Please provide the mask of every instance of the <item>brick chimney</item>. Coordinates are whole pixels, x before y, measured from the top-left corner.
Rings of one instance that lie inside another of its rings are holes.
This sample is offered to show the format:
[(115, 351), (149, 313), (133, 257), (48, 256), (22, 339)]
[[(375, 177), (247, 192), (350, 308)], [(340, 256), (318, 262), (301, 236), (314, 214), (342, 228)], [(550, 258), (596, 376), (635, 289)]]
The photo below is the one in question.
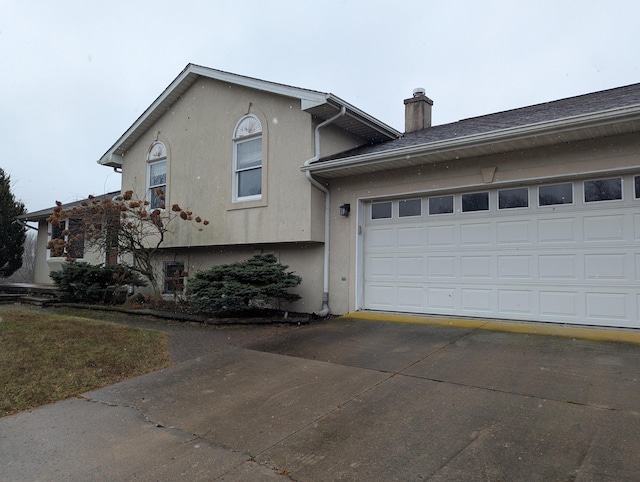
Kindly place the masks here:
[(413, 90), (413, 97), (404, 100), (405, 108), (405, 133), (413, 132), (431, 127), (431, 116), (433, 101), (425, 95), (425, 89), (421, 88), (417, 88)]

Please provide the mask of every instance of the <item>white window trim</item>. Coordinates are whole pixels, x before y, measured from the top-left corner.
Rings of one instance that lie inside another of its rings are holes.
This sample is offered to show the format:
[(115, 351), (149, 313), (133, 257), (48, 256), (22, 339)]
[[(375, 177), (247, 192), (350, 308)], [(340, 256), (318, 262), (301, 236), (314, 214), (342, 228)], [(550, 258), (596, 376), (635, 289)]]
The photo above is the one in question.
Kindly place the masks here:
[[(51, 256), (51, 249), (47, 247), (46, 252), (46, 260), (49, 261), (59, 262), (60, 261), (66, 261), (67, 257), (66, 255), (60, 256)], [(49, 221), (47, 224), (47, 244), (53, 239), (53, 235), (54, 227)], [(83, 246), (83, 257), (79, 258), (75, 258), (76, 261), (84, 261), (85, 246)], [(65, 223), (65, 229), (67, 229), (67, 225), (68, 219), (61, 221)], [(64, 237), (66, 242), (68, 239), (68, 235)]]
[[(537, 207), (544, 209), (556, 209), (563, 206), (572, 206), (576, 205), (576, 191), (574, 182), (570, 181), (571, 182), (559, 182), (550, 184), (546, 184), (538, 185), (536, 190), (537, 200)], [(565, 185), (570, 183), (571, 189), (572, 202), (568, 203), (550, 204), (544, 204), (544, 205), (540, 203), (540, 188), (545, 187), (552, 186)]]
[[(498, 189), (496, 191), (496, 206), (498, 211), (507, 211), (522, 210), (526, 210), (530, 209), (531, 205), (531, 190), (529, 186), (520, 186), (518, 187), (514, 187)], [(513, 207), (500, 207), (500, 193), (504, 191), (517, 190), (520, 189), (527, 189), (527, 206)]]
[[(242, 117), (237, 123), (234, 129), (232, 169), (232, 203), (262, 200), (265, 188), (265, 164), (263, 127), (261, 121), (254, 115), (249, 114)], [(238, 170), (238, 151), (237, 146), (242, 143), (258, 139), (261, 139), (261, 164), (259, 166)], [(238, 196), (238, 173), (243, 172), (260, 169), (261, 173), (261, 193), (256, 195), (244, 196)], [(252, 134), (244, 135), (238, 135), (238, 130), (240, 126), (245, 120), (250, 118), (255, 119), (260, 126), (260, 131)]]
[[(466, 192), (460, 193), (460, 213), (467, 215), (474, 215), (474, 213), (487, 213), (492, 211), (492, 205), (490, 191), (474, 191), (472, 192)], [(475, 210), (464, 210), (464, 196), (469, 195), (484, 194), (487, 193), (487, 209)]]
[[(153, 141), (147, 154), (146, 169), (146, 180), (145, 199), (151, 203), (152, 199), (151, 190), (163, 186), (165, 201), (164, 199), (165, 209), (168, 204), (168, 190), (169, 172), (168, 153), (166, 145), (160, 141)], [(151, 166), (160, 163), (165, 163), (165, 183), (151, 186)], [(159, 144), (162, 145), (164, 152), (164, 156), (152, 158), (153, 147)], [(156, 207), (152, 209), (160, 209), (162, 208)]]
[[(582, 185), (582, 201), (584, 205), (590, 205), (596, 203), (607, 203), (624, 202), (624, 179), (620, 176), (612, 177), (592, 179), (583, 180)], [(587, 182), (600, 181), (607, 181), (609, 180), (620, 180), (620, 191), (621, 197), (618, 199), (596, 200), (592, 201), (586, 201), (586, 188), (585, 186)]]

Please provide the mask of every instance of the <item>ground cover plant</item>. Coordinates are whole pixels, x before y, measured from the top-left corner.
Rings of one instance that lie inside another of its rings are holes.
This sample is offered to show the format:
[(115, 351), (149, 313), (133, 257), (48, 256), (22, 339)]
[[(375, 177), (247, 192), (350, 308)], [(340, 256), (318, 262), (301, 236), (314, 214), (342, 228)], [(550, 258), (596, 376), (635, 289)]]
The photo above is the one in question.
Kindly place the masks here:
[(0, 417), (66, 398), (170, 365), (171, 361), (168, 351), (168, 337), (166, 333), (76, 317), (48, 314), (40, 312), (15, 309), (1, 309), (0, 317)]

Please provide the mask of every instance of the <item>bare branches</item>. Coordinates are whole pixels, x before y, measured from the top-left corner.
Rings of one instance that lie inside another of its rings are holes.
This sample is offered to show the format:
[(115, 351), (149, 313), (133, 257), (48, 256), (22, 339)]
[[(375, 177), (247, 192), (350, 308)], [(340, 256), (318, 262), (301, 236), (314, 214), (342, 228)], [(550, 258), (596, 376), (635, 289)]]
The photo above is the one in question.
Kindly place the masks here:
[[(66, 211), (58, 201), (52, 215), (47, 220), (55, 227), (65, 227), (57, 236), (53, 237), (47, 246), (54, 255), (66, 257), (69, 262), (74, 260), (72, 245), (82, 239), (85, 249), (104, 255), (104, 259), (109, 260), (115, 252), (119, 256), (120, 263), (148, 278), (156, 293), (160, 292), (158, 278), (155, 273), (153, 259), (154, 255), (164, 242), (174, 220), (178, 219), (204, 225), (210, 224), (198, 216), (194, 220), (192, 211), (183, 210), (178, 204), (173, 204), (170, 210), (161, 205), (159, 209), (150, 209), (149, 201), (137, 197), (133, 191), (129, 190), (112, 199), (102, 199), (91, 196), (79, 206)], [(80, 229), (70, 229), (71, 223), (66, 220), (80, 222)], [(164, 202), (164, 192), (159, 188), (155, 194)]]

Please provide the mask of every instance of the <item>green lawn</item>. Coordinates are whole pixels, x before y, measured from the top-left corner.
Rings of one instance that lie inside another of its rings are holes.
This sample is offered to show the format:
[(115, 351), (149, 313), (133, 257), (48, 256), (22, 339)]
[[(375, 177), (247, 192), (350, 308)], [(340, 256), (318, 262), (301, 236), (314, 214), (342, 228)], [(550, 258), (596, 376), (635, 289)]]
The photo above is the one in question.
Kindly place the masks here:
[(135, 328), (78, 317), (55, 315), (19, 309), (3, 309), (0, 314), (0, 417), (70, 397), (89, 390), (97, 388), (168, 366), (172, 363), (168, 351), (168, 334), (157, 331)]

